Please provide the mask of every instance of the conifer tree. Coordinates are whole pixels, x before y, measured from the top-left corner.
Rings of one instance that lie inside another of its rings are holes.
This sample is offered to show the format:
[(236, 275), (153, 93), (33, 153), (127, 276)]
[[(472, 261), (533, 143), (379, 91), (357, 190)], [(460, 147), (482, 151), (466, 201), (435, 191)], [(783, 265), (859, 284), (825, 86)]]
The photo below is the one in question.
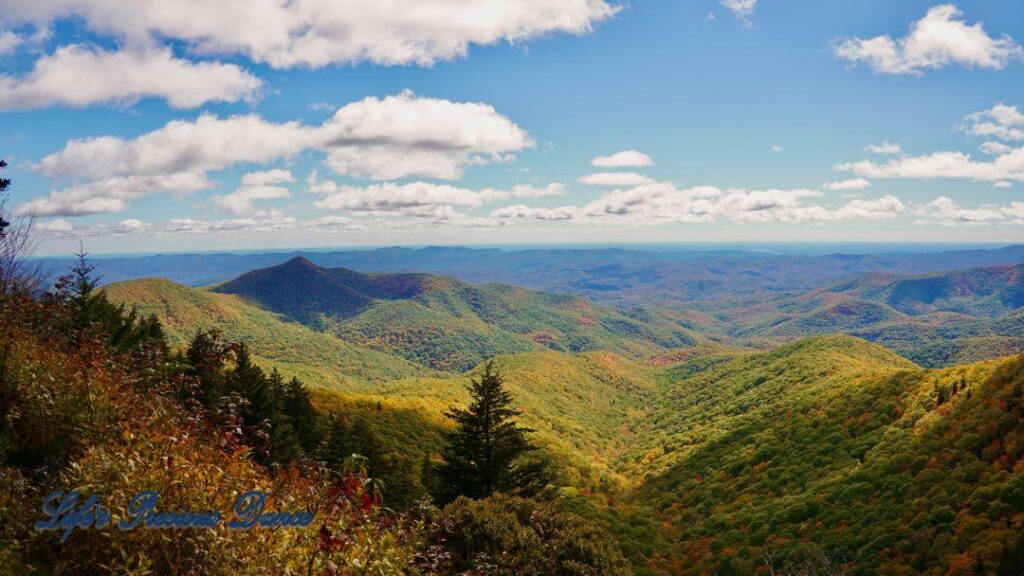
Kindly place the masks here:
[(312, 454), (320, 440), (321, 435), (320, 424), (320, 419), (310, 399), (309, 393), (301, 382), (294, 376), (284, 387), (283, 394), (283, 411), (290, 421), (293, 427), (298, 441), (306, 453)]
[(548, 479), (547, 469), (538, 462), (529, 462), (523, 457), (536, 449), (525, 436), (532, 430), (519, 426), (515, 419), (522, 413), (512, 407), (512, 396), (504, 387), (504, 377), (494, 369), (493, 363), (487, 362), (478, 378), (472, 379), (468, 390), (472, 400), (466, 409), (454, 408), (445, 413), (457, 426), (448, 436), (442, 463), (438, 470), (440, 499), (446, 503), (460, 496), (480, 499), (497, 492), (527, 495), (537, 494), (546, 484)]

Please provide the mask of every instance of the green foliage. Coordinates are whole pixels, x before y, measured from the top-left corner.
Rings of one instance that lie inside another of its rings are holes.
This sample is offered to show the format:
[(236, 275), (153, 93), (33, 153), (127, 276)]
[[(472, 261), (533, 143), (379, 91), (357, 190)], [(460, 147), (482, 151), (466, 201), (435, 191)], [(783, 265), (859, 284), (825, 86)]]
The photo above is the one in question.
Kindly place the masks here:
[(953, 564), (979, 567), (977, 573), (1009, 573), (1024, 518), (1002, 499), (1013, 499), (1015, 481), (1024, 471), (1024, 427), (1014, 395), (1024, 381), (1024, 358), (962, 367), (941, 371), (924, 371), (874, 345), (843, 336), (805, 340), (765, 354), (740, 357), (693, 372), (683, 365), (670, 371), (664, 383), (664, 404), (653, 411), (640, 438), (648, 439), (623, 464), (648, 476), (639, 494), (640, 501), (657, 509), (674, 552), (645, 559), (670, 574), (749, 573), (761, 567), (767, 549), (783, 573), (806, 564), (807, 557), (832, 559), (852, 574), (940, 574)]
[(631, 568), (614, 543), (599, 525), (564, 510), (555, 502), (542, 502), (498, 494), (482, 500), (458, 499), (445, 508), (442, 520), (444, 538), (451, 554), (453, 572), (492, 574), (496, 576), (540, 575), (561, 576), (611, 576), (632, 574)]
[(238, 294), (288, 318), (330, 332), (349, 343), (402, 356), (408, 360), (440, 370), (464, 371), (496, 355), (546, 349), (563, 351), (610, 350), (633, 355), (647, 355), (654, 349), (692, 345), (698, 340), (687, 327), (668, 318), (637, 313), (629, 315), (571, 297), (542, 294), (502, 285), (473, 286), (445, 277), (416, 274), (362, 274), (342, 268), (324, 269), (300, 257), (278, 266), (256, 270), (215, 288), (219, 292)]
[(523, 413), (512, 407), (512, 395), (503, 387), (504, 379), (494, 368), (493, 363), (487, 362), (477, 379), (472, 379), (468, 390), (471, 400), (467, 408), (452, 408), (445, 415), (455, 422), (455, 429), (449, 433), (446, 446), (442, 454), (443, 462), (438, 468), (440, 499), (446, 502), (461, 496), (483, 498), (498, 492), (530, 496), (538, 493), (547, 485), (549, 478), (543, 462), (527, 460), (527, 454), (536, 449), (525, 437), (531, 430), (521, 427), (514, 419)]
[(296, 323), (283, 321), (279, 316), (237, 296), (189, 288), (161, 279), (145, 279), (103, 286), (102, 291), (111, 301), (138, 310), (140, 314), (158, 316), (163, 326), (172, 349), (184, 349), (197, 331), (219, 330), (226, 341), (245, 341), (250, 348), (254, 361), (266, 369), (276, 368), (284, 374), (294, 375), (310, 386), (349, 389), (409, 376), (430, 376), (438, 373), (395, 356), (343, 341), (330, 334), (316, 331)]

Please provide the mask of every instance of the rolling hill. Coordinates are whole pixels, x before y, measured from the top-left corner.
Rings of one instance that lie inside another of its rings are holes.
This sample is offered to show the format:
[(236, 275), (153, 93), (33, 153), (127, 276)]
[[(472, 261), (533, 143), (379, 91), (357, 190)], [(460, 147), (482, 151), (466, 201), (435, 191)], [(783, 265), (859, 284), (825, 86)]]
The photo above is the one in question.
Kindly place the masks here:
[[(754, 574), (764, 570), (766, 553), (781, 567), (826, 558), (856, 574), (1010, 574), (1024, 566), (1024, 356), (929, 370), (920, 365), (960, 362), (1019, 350), (1024, 311), (1014, 308), (1019, 275), (1013, 266), (905, 278), (876, 273), (773, 303), (781, 312), (743, 327), (744, 341), (787, 342), (764, 350), (743, 349), (692, 334), (682, 321), (649, 310), (615, 311), (569, 296), (546, 295), (504, 285), (475, 286), (449, 278), (424, 274), (363, 274), (296, 259), (209, 289), (190, 289), (164, 280), (143, 280), (108, 286), (111, 298), (160, 315), (174, 343), (182, 344), (197, 327), (220, 327), (232, 338), (248, 340), (265, 363), (308, 378), (318, 407), (367, 421), (409, 463), (435, 460), (446, 425), (442, 410), (465, 400), (465, 385), (479, 362), (494, 358), (546, 457), (556, 465), (563, 497), (576, 509), (609, 525), (641, 574)], [(801, 336), (838, 330), (865, 336), (841, 335)]]
[(657, 401), (637, 428), (638, 447), (621, 461), (625, 472), (645, 478), (636, 499), (655, 510), (666, 543), (646, 550), (645, 565), (672, 574), (752, 574), (764, 569), (767, 555), (778, 565), (798, 566), (824, 557), (855, 574), (1012, 574), (1024, 568), (1024, 499), (1024, 356), (940, 370), (924, 370), (878, 346), (846, 335), (803, 340), (767, 353), (720, 358), (696, 368), (686, 362), (667, 371)]
[(464, 371), (492, 356), (547, 349), (569, 352), (608, 350), (639, 357), (662, 349), (693, 345), (703, 340), (680, 322), (636, 308), (629, 313), (608, 309), (574, 297), (544, 294), (504, 285), (475, 286), (446, 277), (422, 274), (363, 274), (342, 268), (324, 269), (299, 256), (283, 264), (250, 272), (214, 288), (214, 292), (238, 295), (286, 318), (330, 333), (351, 344), (399, 355), (413, 362), (441, 370)]
[(258, 362), (268, 368), (277, 368), (285, 374), (298, 376), (311, 384), (322, 387), (350, 389), (369, 383), (378, 383), (413, 375), (431, 375), (437, 372), (398, 357), (353, 344), (296, 323), (282, 321), (279, 316), (237, 296), (189, 288), (164, 279), (144, 279), (108, 285), (103, 290), (112, 301), (136, 308), (143, 315), (155, 314), (162, 322), (170, 344), (177, 348), (183, 348), (198, 330), (219, 329), (228, 341), (244, 341), (251, 347)]
[(737, 338), (764, 338), (786, 342), (813, 335), (837, 332), (852, 334), (881, 344), (925, 366), (935, 367), (996, 357), (1024, 350), (1021, 328), (1021, 309), (1024, 304), (1024, 265), (979, 268), (915, 276), (897, 276), (890, 274), (870, 274), (794, 297), (783, 298), (751, 310), (745, 323), (730, 332)]

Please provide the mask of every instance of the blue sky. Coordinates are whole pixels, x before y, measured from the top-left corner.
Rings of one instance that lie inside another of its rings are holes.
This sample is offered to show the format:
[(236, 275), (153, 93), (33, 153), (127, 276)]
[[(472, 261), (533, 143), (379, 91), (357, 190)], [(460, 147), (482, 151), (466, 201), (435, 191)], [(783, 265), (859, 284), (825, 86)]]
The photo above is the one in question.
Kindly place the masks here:
[(716, 0), (623, 2), (580, 0), (395, 1), (390, 11), (369, 0), (199, 3), (193, 10), (167, 10), (167, 1), (135, 1), (134, 13), (102, 0), (0, 1), (0, 157), (8, 158), (13, 185), (7, 208), (36, 216), (42, 253), (66, 253), (82, 242), (93, 252), (449, 243), (688, 241), (943, 241), (1016, 242), (1024, 240), (1024, 81), (1024, 4), (1009, 0), (959, 2)]

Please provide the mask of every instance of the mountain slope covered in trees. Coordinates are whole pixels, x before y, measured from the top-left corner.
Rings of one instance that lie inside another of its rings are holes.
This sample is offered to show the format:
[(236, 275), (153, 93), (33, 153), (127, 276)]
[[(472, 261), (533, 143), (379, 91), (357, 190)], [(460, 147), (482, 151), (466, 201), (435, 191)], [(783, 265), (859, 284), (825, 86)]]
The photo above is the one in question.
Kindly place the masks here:
[[(253, 350), (278, 367), (284, 344), (297, 362), (308, 338), (343, 343), (325, 355), (378, 354), (414, 371), (322, 381), (333, 389), (312, 390), (313, 403), (325, 412), (340, 411), (377, 431), (389, 473), (412, 491), (425, 491), (450, 425), (440, 414), (467, 401), (466, 384), (479, 370), (474, 358), (493, 359), (554, 476), (562, 498), (612, 531), (639, 572), (669, 574), (752, 574), (826, 563), (842, 574), (1016, 574), (1022, 565), (1024, 518), (1020, 490), (1024, 483), (1023, 358), (1013, 357), (940, 369), (921, 368), (937, 357), (945, 363), (964, 358), (1015, 351), (985, 329), (992, 325), (1011, 334), (1022, 313), (1013, 310), (1013, 271), (952, 273), (953, 282), (934, 275), (925, 278), (942, 289), (908, 289), (904, 279), (878, 275), (787, 301), (790, 327), (770, 337), (794, 342), (764, 350), (734, 347), (695, 337), (690, 344), (657, 340), (662, 326), (677, 326), (674, 320), (625, 315), (567, 297), (551, 297), (502, 286), (477, 287), (430, 275), (365, 275), (292, 262), (303, 269), (288, 275), (276, 270), (210, 291), (153, 283), (160, 289), (144, 293), (133, 281), (107, 289), (117, 301), (140, 305), (164, 319), (172, 341), (187, 337), (191, 319), (220, 314), (210, 325), (257, 331)], [(590, 340), (584, 352), (522, 337), (547, 323)], [(275, 289), (300, 272), (312, 274), (323, 293), (312, 297)], [(893, 350), (851, 335), (799, 336), (832, 328), (892, 344)], [(894, 351), (927, 349), (942, 346), (919, 364)], [(322, 294), (347, 300), (322, 311)], [(446, 333), (431, 341), (418, 332), (432, 326)], [(157, 293), (178, 293), (177, 297), (146, 303)], [(423, 340), (432, 342), (430, 356), (421, 358)], [(967, 291), (965, 277), (985, 279)], [(525, 343), (523, 348), (502, 349), (506, 342)], [(354, 361), (333, 359), (319, 369)], [(191, 299), (199, 304), (174, 310)], [(243, 309), (246, 323), (233, 319)]]
[[(163, 317), (173, 339), (182, 339), (198, 326), (227, 324), (241, 329), (238, 318), (265, 327), (269, 324), (298, 335), (296, 329), (285, 324), (300, 324), (333, 336), (362, 353), (369, 349), (400, 357), (429, 369), (462, 372), (496, 355), (549, 349), (570, 352), (607, 349), (639, 358), (659, 350), (693, 345), (703, 340), (680, 321), (637, 308), (625, 311), (608, 309), (577, 298), (538, 293), (503, 285), (472, 286), (449, 278), (419, 274), (360, 274), (349, 270), (320, 268), (299, 257), (279, 266), (255, 271), (207, 291), (190, 289), (161, 280), (144, 280), (114, 284), (105, 288), (114, 300)], [(272, 354), (274, 360), (289, 353), (283, 349)], [(257, 351), (266, 348), (259, 343), (253, 343)], [(273, 314), (258, 314), (256, 307)], [(223, 293), (237, 298), (218, 298)], [(205, 309), (216, 306), (209, 314)]]

